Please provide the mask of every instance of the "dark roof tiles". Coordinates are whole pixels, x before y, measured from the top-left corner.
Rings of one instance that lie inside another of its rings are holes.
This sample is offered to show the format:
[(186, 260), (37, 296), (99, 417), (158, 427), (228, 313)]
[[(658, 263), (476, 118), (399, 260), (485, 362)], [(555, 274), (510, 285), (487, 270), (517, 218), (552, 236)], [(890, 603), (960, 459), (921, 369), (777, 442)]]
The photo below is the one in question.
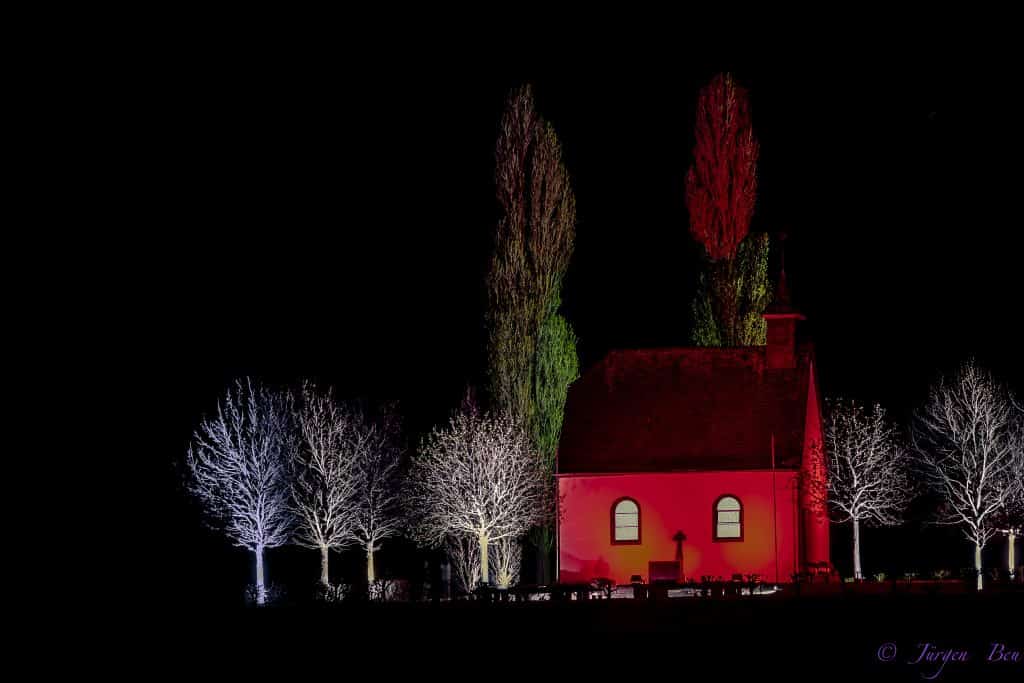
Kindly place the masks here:
[(765, 369), (765, 347), (735, 348), (679, 348), (614, 351), (590, 369), (570, 388), (558, 459), (558, 473), (593, 473), (750, 469), (770, 468), (772, 438), (774, 434), (777, 467), (797, 467), (802, 449), (809, 383), (810, 350), (801, 349), (795, 369)]

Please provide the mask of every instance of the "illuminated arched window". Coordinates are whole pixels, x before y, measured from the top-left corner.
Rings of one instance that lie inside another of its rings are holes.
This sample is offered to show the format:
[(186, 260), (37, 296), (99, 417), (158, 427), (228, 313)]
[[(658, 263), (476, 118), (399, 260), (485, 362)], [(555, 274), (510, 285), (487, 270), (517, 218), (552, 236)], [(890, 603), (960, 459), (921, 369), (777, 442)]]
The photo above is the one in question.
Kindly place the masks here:
[(722, 495), (714, 504), (714, 541), (743, 541), (743, 512), (741, 503), (737, 497), (730, 495)]
[(639, 544), (641, 540), (640, 529), (640, 509), (636, 501), (629, 498), (622, 498), (615, 502), (612, 507), (611, 531), (612, 531), (612, 544)]

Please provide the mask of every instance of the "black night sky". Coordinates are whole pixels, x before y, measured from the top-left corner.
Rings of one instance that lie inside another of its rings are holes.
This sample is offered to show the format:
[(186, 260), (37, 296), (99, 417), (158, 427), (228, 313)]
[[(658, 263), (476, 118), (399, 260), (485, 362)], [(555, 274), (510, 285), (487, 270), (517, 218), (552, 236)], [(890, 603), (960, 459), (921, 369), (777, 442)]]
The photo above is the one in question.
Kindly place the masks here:
[[(106, 84), (122, 104), (103, 126), (114, 131), (124, 223), (131, 226), (114, 270), (94, 273), (112, 313), (117, 363), (126, 369), (150, 445), (134, 456), (158, 488), (153, 521), (178, 552), (180, 565), (159, 569), (172, 592), (206, 597), (235, 589), (249, 570), (248, 558), (205, 530), (179, 488), (178, 470), (191, 433), (233, 377), (249, 375), (284, 384), (309, 376), (334, 384), (341, 395), (400, 400), (412, 439), (445, 418), (482, 369), (482, 279), (495, 219), (493, 149), (505, 95), (516, 84), (533, 82), (540, 112), (555, 125), (578, 197), (577, 241), (563, 306), (579, 337), (582, 366), (590, 366), (612, 348), (685, 345), (697, 262), (683, 199), (683, 177), (690, 163), (697, 92), (717, 72), (731, 69), (751, 92), (754, 128), (761, 144), (759, 199), (752, 230), (788, 233), (787, 270), (795, 302), (809, 318), (803, 329), (816, 342), (824, 394), (880, 401), (904, 422), (939, 374), (972, 355), (1024, 393), (1019, 341), (1021, 134), (1014, 82), (1001, 61), (936, 59), (924, 54), (882, 59), (855, 54), (773, 63), (760, 59), (608, 51), (598, 56), (496, 63), (423, 44), (380, 44), (374, 53), (293, 37), (285, 41), (173, 41), (138, 65), (113, 61)], [(968, 545), (952, 545), (921, 561), (952, 568), (970, 564)], [(845, 536), (838, 531), (832, 555), (848, 565)], [(879, 536), (877, 541), (902, 549), (905, 540)]]

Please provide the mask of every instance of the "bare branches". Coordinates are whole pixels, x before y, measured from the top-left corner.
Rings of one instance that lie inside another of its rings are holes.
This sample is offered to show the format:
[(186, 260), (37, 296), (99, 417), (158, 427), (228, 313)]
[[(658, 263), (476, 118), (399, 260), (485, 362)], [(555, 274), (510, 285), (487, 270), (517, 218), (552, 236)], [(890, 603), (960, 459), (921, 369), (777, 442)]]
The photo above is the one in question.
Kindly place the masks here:
[(828, 482), (829, 500), (836, 522), (861, 521), (889, 526), (902, 523), (902, 514), (913, 493), (906, 454), (900, 443), (895, 429), (887, 419), (883, 408), (876, 403), (869, 412), (856, 403), (839, 401), (831, 406), (826, 425), (826, 447), (828, 458)]
[(446, 540), (446, 550), (458, 585), (463, 593), (471, 595), (479, 584), (481, 575), (480, 559), (476, 539), (463, 535), (451, 535)]
[(453, 417), (446, 429), (435, 429), (422, 446), (411, 470), (408, 503), (416, 518), (413, 530), (416, 538), (423, 545), (432, 546), (440, 544), (449, 536), (462, 534), (478, 540), (483, 578), (488, 579), (488, 544), (492, 541), (518, 538), (532, 526), (546, 522), (550, 516), (552, 491), (540, 460), (531, 450), (528, 438), (517, 422), (508, 415), (494, 416), (461, 413)]
[(331, 390), (322, 393), (308, 383), (303, 386), (297, 420), (300, 437), (300, 447), (296, 449), (292, 464), (291, 490), (296, 524), (296, 542), (305, 547), (322, 550), (339, 549), (351, 542), (356, 515), (356, 479), (355, 458), (360, 438), (360, 416), (335, 401)]
[(217, 417), (202, 422), (189, 449), (186, 460), (189, 472), (189, 488), (205, 508), (211, 519), (237, 545), (253, 551), (256, 559), (256, 588), (258, 605), (266, 602), (263, 565), (263, 550), (284, 544), (289, 539), (292, 521), (287, 473), (287, 460), (295, 445), (292, 421), (292, 399), (289, 393), (275, 392), (248, 382), (238, 381), (218, 407)]
[(490, 546), (491, 557), (495, 570), (495, 583), (499, 588), (507, 589), (518, 583), (521, 568), (522, 556), (522, 546), (519, 538), (505, 537)]
[(547, 481), (523, 431), (511, 417), (473, 416), (459, 414), (452, 418), (447, 429), (435, 429), (422, 447), (411, 472), (410, 502), (421, 517), (416, 529), (418, 539), (426, 545), (437, 545), (451, 532), (460, 532), (473, 536), (484, 534), (491, 540), (521, 535), (532, 525), (544, 522), (545, 510), (549, 509)]
[(190, 475), (189, 488), (213, 519), (236, 545), (255, 551), (284, 544), (289, 539), (290, 521), (286, 472), (286, 458), (293, 446), (291, 427), (291, 397), (285, 393), (274, 392), (246, 380), (237, 382), (219, 405), (216, 417), (203, 420), (186, 457)]
[(379, 550), (381, 541), (397, 534), (402, 527), (398, 507), (400, 465), (402, 450), (399, 440), (400, 427), (395, 406), (385, 406), (374, 419), (363, 417), (349, 444), (354, 457), (355, 505), (354, 536), (367, 553), (368, 578), (371, 582), (376, 578), (373, 557), (373, 553)]
[(944, 380), (932, 389), (926, 406), (917, 416), (914, 432), (914, 444), (926, 481), (945, 501), (938, 519), (939, 523), (961, 526), (968, 539), (982, 548), (994, 533), (994, 514), (1005, 505), (1014, 493), (1011, 477), (1015, 463), (1013, 403), (1009, 394), (989, 373), (972, 362), (967, 362), (951, 380)]
[(1007, 471), (1002, 485), (1009, 490), (1005, 503), (999, 517), (999, 523), (1018, 534), (1024, 523), (1024, 406), (1014, 401), (1014, 412), (1011, 442), (1011, 464)]

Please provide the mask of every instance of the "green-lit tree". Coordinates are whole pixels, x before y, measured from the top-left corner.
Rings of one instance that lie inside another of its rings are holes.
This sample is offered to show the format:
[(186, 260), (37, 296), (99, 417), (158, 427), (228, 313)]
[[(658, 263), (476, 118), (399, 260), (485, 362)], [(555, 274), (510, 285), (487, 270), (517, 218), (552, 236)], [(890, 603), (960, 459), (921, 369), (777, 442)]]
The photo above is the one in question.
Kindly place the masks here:
[[(577, 338), (569, 322), (556, 311), (560, 302), (557, 298), (552, 307), (552, 312), (542, 326), (538, 340), (533, 384), (531, 433), (535, 448), (544, 465), (544, 471), (549, 478), (549, 486), (555, 487), (554, 475), (556, 454), (563, 423), (568, 386), (579, 377), (579, 366), (576, 346)], [(538, 579), (544, 583), (550, 580), (548, 559), (554, 548), (554, 530), (550, 524), (533, 530), (530, 538), (538, 552)]]
[[(535, 446), (547, 469), (553, 472), (558, 444), (563, 421), (568, 386), (579, 377), (579, 367), (576, 347), (577, 339), (572, 327), (565, 318), (556, 312), (552, 312), (542, 326), (538, 340), (534, 374), (532, 435)], [(557, 311), (557, 298), (552, 311)]]
[(493, 408), (510, 414), (529, 426), (532, 415), (531, 387), (538, 339), (542, 325), (552, 313), (572, 253), (575, 230), (575, 199), (561, 154), (561, 146), (552, 126), (537, 114), (530, 85), (511, 92), (502, 121), (496, 152), (496, 175), (497, 197), (501, 213), (496, 230), (494, 250), (487, 278), (488, 303), (487, 320), (488, 334), (487, 365), (488, 393)]
[(728, 335), (724, 333), (714, 312), (712, 282), (720, 290), (726, 288), (734, 290), (736, 302), (734, 345), (741, 346), (763, 345), (765, 341), (766, 326), (762, 313), (771, 300), (771, 291), (768, 276), (768, 262), (770, 239), (766, 233), (750, 233), (739, 246), (736, 259), (715, 262), (705, 259), (692, 306), (693, 324), (691, 342), (696, 346), (724, 346)]
[[(568, 322), (559, 314), (561, 286), (575, 243), (575, 199), (554, 127), (537, 114), (531, 89), (528, 85), (511, 92), (502, 120), (496, 151), (496, 175), (497, 197), (501, 213), (496, 232), (494, 250), (487, 278), (488, 303), (487, 386), (491, 409), (510, 415), (526, 428), (537, 456), (542, 459), (547, 485), (554, 487), (554, 465), (568, 385), (577, 377), (576, 338)], [(549, 526), (534, 531), (531, 538), (543, 557), (551, 551), (553, 534)]]

